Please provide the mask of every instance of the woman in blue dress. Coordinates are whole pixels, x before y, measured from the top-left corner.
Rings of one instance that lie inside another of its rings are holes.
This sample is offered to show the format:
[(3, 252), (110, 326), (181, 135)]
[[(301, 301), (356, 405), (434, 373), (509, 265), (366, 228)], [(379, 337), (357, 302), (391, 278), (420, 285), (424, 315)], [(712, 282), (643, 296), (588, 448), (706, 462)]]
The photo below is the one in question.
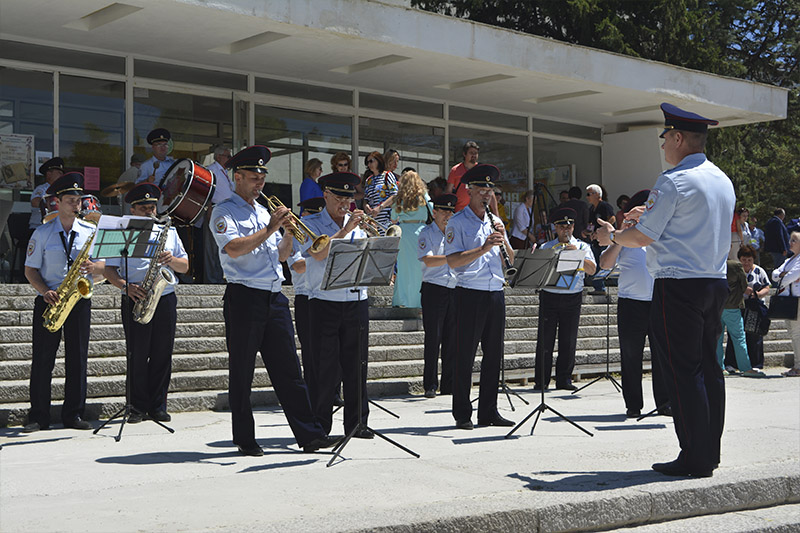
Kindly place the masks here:
[(429, 211), (432, 207), (426, 185), (415, 171), (408, 171), (401, 176), (399, 187), (392, 211), (392, 222), (400, 225), (402, 232), (397, 262), (397, 272), (392, 303), (393, 307), (421, 308), (422, 265), (417, 256), (418, 236), (426, 224)]

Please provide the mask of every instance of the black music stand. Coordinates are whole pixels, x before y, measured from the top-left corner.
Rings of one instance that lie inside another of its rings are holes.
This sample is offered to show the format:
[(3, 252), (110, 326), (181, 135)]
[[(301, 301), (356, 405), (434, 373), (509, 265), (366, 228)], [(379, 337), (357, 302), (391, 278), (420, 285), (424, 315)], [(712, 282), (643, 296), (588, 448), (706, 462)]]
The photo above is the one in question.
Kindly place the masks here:
[[(98, 224), (97, 233), (93, 247), (92, 258), (103, 259), (122, 257), (125, 265), (126, 295), (128, 297), (128, 258), (152, 258), (157, 248), (157, 243), (148, 242), (155, 222), (152, 218), (144, 217), (126, 216), (122, 217), (102, 216)], [(114, 419), (121, 418), (121, 423), (118, 434), (115, 438), (116, 443), (120, 441), (125, 424), (130, 417), (132, 408), (131, 401), (131, 360), (132, 356), (127, 336), (131, 333), (131, 313), (127, 313), (126, 342), (126, 398), (125, 405), (105, 422), (92, 432), (96, 434)], [(173, 434), (173, 429), (156, 420), (150, 420)]]
[[(332, 239), (321, 287), (322, 291), (344, 288), (355, 290), (364, 286), (388, 286), (390, 281), (399, 248), (400, 237), (376, 237), (367, 239)], [(367, 392), (362, 390), (362, 376), (367, 362), (362, 353), (362, 341), (364, 330), (363, 324), (359, 330), (357, 378), (358, 382), (358, 423), (333, 449), (333, 456), (326, 466), (330, 467), (341, 454), (345, 447), (357, 431), (365, 429), (371, 431), (379, 437), (415, 457), (420, 458), (418, 454), (371, 428), (362, 421), (362, 396)], [(368, 400), (372, 404), (397, 417), (398, 416)]]
[[(518, 270), (511, 282), (511, 286), (526, 286), (541, 289), (546, 287), (557, 288), (570, 288), (577, 278), (577, 272), (582, 269), (583, 257), (580, 253), (571, 254), (551, 249), (524, 251), (516, 256), (515, 265)], [(562, 419), (590, 436), (593, 434), (546, 404), (545, 399), (545, 385), (540, 382), (541, 392), (541, 399), (539, 405), (535, 408), (504, 437), (508, 439), (526, 422), (535, 414), (536, 418), (531, 429), (531, 436), (543, 412), (549, 410)], [(545, 371), (543, 356), (539, 360), (540, 368), (540, 376), (544, 380)]]
[[(609, 380), (615, 388), (617, 392), (622, 392), (622, 388), (618, 381), (611, 375), (610, 370), (610, 304), (611, 298), (610, 293), (606, 295), (607, 310), (606, 308), (606, 369), (604, 373), (588, 383), (573, 391), (572, 394), (577, 393), (597, 382), (603, 379)], [(618, 279), (619, 275), (619, 271), (616, 266), (609, 270), (602, 270), (594, 275), (594, 279), (600, 279), (605, 280), (614, 279)]]

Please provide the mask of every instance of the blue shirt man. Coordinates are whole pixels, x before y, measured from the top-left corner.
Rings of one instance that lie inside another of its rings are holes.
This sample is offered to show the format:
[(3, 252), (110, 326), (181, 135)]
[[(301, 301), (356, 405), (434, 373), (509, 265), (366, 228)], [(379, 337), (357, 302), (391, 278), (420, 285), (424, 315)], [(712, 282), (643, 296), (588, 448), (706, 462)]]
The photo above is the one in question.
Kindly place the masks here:
[(513, 422), (502, 417), (497, 410), (497, 398), (500, 368), (503, 358), (503, 343), (505, 326), (504, 273), (499, 247), (504, 245), (510, 261), (514, 261), (514, 253), (506, 236), (503, 224), (496, 216), (487, 214), (488, 205), (493, 195), (493, 188), (501, 173), (494, 165), (478, 164), (465, 172), (460, 183), (467, 187), (470, 200), (467, 206), (449, 220), (445, 233), (445, 252), (448, 264), (456, 273), (455, 305), (457, 317), (457, 333), (458, 344), (453, 371), (453, 415), (458, 429), (472, 430), (474, 426), (471, 420), (472, 408), (469, 397), (472, 381), (472, 371), (479, 340), (483, 350), (478, 407), (478, 425), (513, 426)]
[(157, 128), (148, 133), (147, 141), (150, 145), (154, 155), (141, 165), (136, 183), (140, 183), (145, 181), (159, 185), (167, 171), (176, 160), (168, 156), (171, 135), (169, 131), (163, 128)]
[(709, 125), (717, 125), (715, 121), (664, 102), (661, 106), (665, 119), (665, 128), (661, 135), (665, 160), (675, 167), (661, 174), (651, 192), (645, 206), (629, 217), (640, 220), (637, 225), (615, 232), (611, 225), (601, 222), (597, 234), (601, 244), (615, 243), (627, 247), (648, 246), (647, 267), (655, 279), (651, 315), (651, 322), (654, 358), (664, 374), (681, 452), (675, 461), (652, 464), (653, 469), (666, 475), (678, 476), (711, 477), (720, 460), (720, 446), (724, 417), (724, 378), (716, 357), (715, 342), (721, 332), (720, 316), (728, 291), (726, 276), (726, 261), (730, 246), (730, 227), (735, 205), (733, 185), (723, 172), (705, 158), (704, 149)]

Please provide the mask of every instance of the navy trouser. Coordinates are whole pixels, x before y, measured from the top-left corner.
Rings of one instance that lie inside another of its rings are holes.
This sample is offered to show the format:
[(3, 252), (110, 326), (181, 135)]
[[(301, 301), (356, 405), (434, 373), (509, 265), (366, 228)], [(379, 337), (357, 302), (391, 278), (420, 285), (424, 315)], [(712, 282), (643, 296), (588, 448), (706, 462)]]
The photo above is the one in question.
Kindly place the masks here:
[[(644, 404), (642, 391), (643, 357), (646, 336), (650, 337), (650, 314), (651, 302), (619, 297), (617, 308), (617, 325), (621, 356), (621, 369), (623, 398), (627, 409), (641, 410)], [(659, 366), (652, 361), (653, 357), (651, 354), (652, 372), (652, 385), (655, 407), (666, 406), (669, 402), (663, 378)]]
[(534, 382), (537, 387), (542, 386), (546, 388), (550, 382), (552, 370), (553, 353), (557, 332), (558, 334), (558, 356), (556, 364), (556, 386), (563, 386), (571, 384), (571, 378), (575, 363), (575, 355), (582, 300), (582, 292), (566, 294), (539, 291), (539, 319), (538, 323)]
[(171, 367), (177, 319), (177, 299), (174, 292), (161, 297), (151, 320), (148, 324), (141, 324), (129, 318), (135, 302), (123, 294), (122, 301), (122, 316), (128, 347), (131, 353), (131, 405), (144, 414), (166, 409), (166, 400), (171, 374)]
[(55, 333), (45, 329), (42, 316), (47, 306), (41, 294), (35, 298), (32, 325), (33, 330), (32, 361), (30, 380), (30, 394), (31, 408), (28, 414), (28, 423), (38, 422), (42, 428), (50, 426), (51, 388), (52, 374), (63, 330), (65, 350), (65, 384), (64, 399), (61, 415), (62, 422), (67, 423), (84, 414), (87, 386), (87, 366), (89, 335), (91, 315), (91, 299), (79, 299), (65, 320), (63, 328)]
[(332, 426), (333, 403), (336, 388), (342, 380), (344, 387), (344, 429), (346, 434), (358, 424), (359, 352), (359, 342), (361, 359), (361, 421), (366, 424), (369, 412), (368, 397), (366, 388), (367, 374), (369, 319), (368, 300), (341, 302), (316, 299), (309, 299), (309, 318), (314, 327), (315, 333), (310, 336), (314, 371), (314, 386), (311, 390), (311, 397), (315, 415), (322, 425), (325, 432), (330, 433)]
[(456, 287), (455, 292), (456, 320), (456, 355), (453, 366), (453, 417), (458, 422), (471, 420), (472, 406), (470, 402), (470, 391), (472, 383), (472, 370), (478, 345), (480, 341), (483, 354), (481, 365), (478, 410), (478, 423), (486, 423), (497, 417), (497, 400), (501, 359), (503, 354), (505, 321), (505, 304), (503, 291), (484, 291)]
[(692, 471), (702, 471), (714, 469), (720, 462), (720, 442), (724, 424), (725, 392), (723, 373), (716, 356), (717, 340), (722, 330), (720, 318), (724, 302), (728, 295), (727, 279), (656, 279), (651, 309), (651, 337), (655, 358), (663, 373), (673, 414), (675, 430), (679, 440), (681, 451), (678, 459), (683, 466)]
[(256, 352), (260, 352), (274, 389), (297, 443), (302, 446), (326, 434), (313, 415), (305, 382), (302, 377), (294, 340), (294, 332), (287, 298), (281, 293), (250, 288), (239, 284), (228, 284), (224, 297), (223, 310), (226, 328), (226, 339), (229, 355), (229, 399), (232, 416), (233, 443), (247, 448), (256, 445), (253, 416), (250, 398), (255, 365)]
[(307, 295), (296, 294), (294, 300), (294, 318), (297, 336), (300, 343), (303, 374), (304, 379), (310, 392), (312, 388), (313, 372), (313, 363), (311, 357), (311, 353), (309, 333), (309, 301)]
[(440, 394), (452, 394), (453, 364), (456, 346), (455, 289), (449, 288), (431, 283), (423, 282), (421, 288), (421, 299), (424, 333), (424, 361), (423, 384), (424, 390), (436, 389), (439, 384), (438, 375), (438, 361), (441, 346), (442, 372)]

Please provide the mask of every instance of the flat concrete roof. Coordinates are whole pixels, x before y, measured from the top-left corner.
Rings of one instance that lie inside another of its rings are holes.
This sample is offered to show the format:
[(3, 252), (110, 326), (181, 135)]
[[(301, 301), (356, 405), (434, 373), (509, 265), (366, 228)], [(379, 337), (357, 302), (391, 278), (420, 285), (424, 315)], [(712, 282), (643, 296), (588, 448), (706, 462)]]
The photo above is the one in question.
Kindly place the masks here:
[(110, 0), (73, 0), (66, 2), (30, 0), (3, 3), (0, 9), (0, 37), (107, 52), (329, 85), (392, 93), (412, 98), (429, 99), (603, 127), (608, 132), (663, 122), (658, 103), (668, 101), (718, 120), (725, 126), (786, 118), (788, 91), (781, 88), (711, 74), (569, 44), (460, 19), (442, 16), (392, 3), (365, 0), (131, 0), (108, 12)]

